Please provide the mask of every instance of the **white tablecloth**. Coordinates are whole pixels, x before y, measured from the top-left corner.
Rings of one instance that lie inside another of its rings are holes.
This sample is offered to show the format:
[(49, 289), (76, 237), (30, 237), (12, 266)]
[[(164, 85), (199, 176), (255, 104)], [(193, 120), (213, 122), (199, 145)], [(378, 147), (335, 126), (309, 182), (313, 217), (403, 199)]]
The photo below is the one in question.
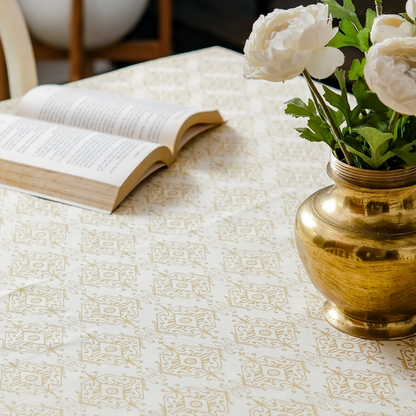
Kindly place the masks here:
[[(314, 191), (330, 183), (325, 171), (329, 150), (298, 138), (293, 128), (301, 122), (284, 116), (284, 101), (296, 96), (308, 98), (306, 83), (300, 78), (281, 84), (243, 80), (240, 55), (217, 47), (201, 51), (150, 62), (79, 82), (78, 86), (119, 94), (182, 104), (218, 108), (228, 123), (196, 137), (181, 152), (174, 166), (151, 176), (126, 199), (111, 217), (0, 189), (0, 415), (83, 416), (97, 415), (194, 416), (220, 415), (253, 416), (416, 416), (416, 338), (391, 342), (365, 341), (336, 332), (322, 317), (323, 298), (311, 284), (299, 260), (293, 238), (294, 215), (301, 202)], [(14, 113), (18, 99), (0, 103), (0, 111)]]

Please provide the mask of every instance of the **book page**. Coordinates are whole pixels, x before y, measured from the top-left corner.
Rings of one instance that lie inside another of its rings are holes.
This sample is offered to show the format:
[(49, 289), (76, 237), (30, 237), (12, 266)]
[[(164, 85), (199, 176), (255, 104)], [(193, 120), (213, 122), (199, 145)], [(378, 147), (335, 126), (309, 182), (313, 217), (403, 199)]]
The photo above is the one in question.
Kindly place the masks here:
[(20, 102), (17, 114), (21, 116), (84, 129), (166, 145), (174, 154), (175, 140), (181, 127), (189, 117), (200, 112), (195, 109), (181, 106), (106, 94), (99, 92), (52, 85), (42, 85), (28, 92)]
[(147, 156), (160, 146), (156, 144), (95, 132), (34, 120), (4, 114), (0, 114), (0, 159), (8, 160), (14, 162), (81, 177), (117, 186), (121, 186), (131, 173), (145, 160)]
[(72, 200), (65, 199), (54, 196), (52, 197), (49, 195), (20, 188), (3, 184), (1, 184), (1, 187), (29, 195), (38, 197), (43, 199), (52, 200), (58, 202), (63, 203), (74, 206), (80, 208), (94, 211), (105, 214), (111, 214), (113, 211), (98, 208), (76, 202)]
[(187, 129), (181, 138), (179, 144), (178, 149), (180, 149), (189, 141), (194, 137), (200, 133), (209, 129), (216, 125), (214, 124), (196, 124)]

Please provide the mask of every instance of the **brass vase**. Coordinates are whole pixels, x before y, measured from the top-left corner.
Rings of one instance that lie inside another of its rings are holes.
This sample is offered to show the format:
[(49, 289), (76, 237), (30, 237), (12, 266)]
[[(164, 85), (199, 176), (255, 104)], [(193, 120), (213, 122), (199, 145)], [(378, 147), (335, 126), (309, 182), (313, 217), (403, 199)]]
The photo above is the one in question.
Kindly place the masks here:
[(352, 167), (332, 157), (327, 168), (328, 175), (336, 184), (320, 190), (309, 197), (300, 207), (297, 214), (295, 230), (296, 242), (300, 257), (314, 286), (328, 299), (324, 306), (324, 316), (332, 326), (349, 335), (370, 339), (388, 340), (404, 338), (416, 334), (416, 167), (387, 171), (372, 171)]

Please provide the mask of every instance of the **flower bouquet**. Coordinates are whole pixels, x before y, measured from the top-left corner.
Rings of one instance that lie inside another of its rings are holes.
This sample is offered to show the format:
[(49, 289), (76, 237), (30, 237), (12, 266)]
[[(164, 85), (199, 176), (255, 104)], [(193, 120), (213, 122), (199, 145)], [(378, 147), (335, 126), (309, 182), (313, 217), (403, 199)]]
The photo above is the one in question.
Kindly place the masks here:
[[(307, 104), (297, 97), (287, 102), (286, 113), (294, 117), (308, 117), (308, 127), (297, 128), (303, 138), (312, 142), (324, 142), (329, 145), (333, 152), (352, 166), (365, 169), (389, 170), (407, 166), (416, 166), (416, 0), (408, 0), (405, 13), (398, 15), (382, 14), (382, 0), (376, 0), (376, 10), (367, 10), (365, 26), (361, 24), (355, 12), (355, 8), (351, 0), (345, 0), (342, 6), (334, 0), (325, 0), (318, 4), (286, 10), (277, 9), (266, 16), (262, 16), (254, 23), (253, 30), (244, 47), (245, 59), (243, 69), (246, 78), (282, 82), (303, 74), (310, 89), (312, 98)], [(355, 59), (348, 72), (338, 69), (344, 62), (344, 56), (340, 49), (345, 46), (356, 47), (366, 55), (362, 60)], [(340, 94), (325, 86), (322, 97), (311, 78), (323, 79), (334, 73), (339, 83)], [(356, 106), (352, 109), (347, 98), (346, 76), (352, 83), (352, 92), (356, 99)], [(339, 28), (333, 28), (332, 17), (340, 20)]]
[[(301, 260), (313, 284), (328, 299), (323, 308), (325, 318), (334, 327), (353, 336), (376, 339), (399, 339), (416, 334), (416, 36), (416, 0), (407, 0), (405, 13), (398, 15), (382, 14), (382, 0), (376, 0), (375, 10), (367, 10), (365, 26), (358, 20), (352, 0), (343, 0), (343, 6), (335, 0), (324, 0), (318, 4), (286, 10), (277, 10), (258, 19), (245, 46), (244, 73), (246, 78), (282, 82), (303, 74), (313, 98), (306, 103), (297, 97), (288, 101), (285, 112), (294, 117), (307, 117), (307, 127), (297, 128), (302, 138), (312, 142), (325, 142), (333, 151), (327, 170), (335, 185), (320, 190), (303, 202), (296, 215), (295, 238)], [(348, 73), (338, 68), (345, 60), (340, 48), (345, 46), (355, 47), (364, 53), (363, 59), (354, 60)], [(324, 86), (322, 95), (312, 80), (325, 78), (334, 73), (339, 83), (339, 92)], [(356, 105), (351, 107), (347, 91), (347, 76), (351, 84)], [(333, 28), (332, 17), (339, 19), (339, 28)]]

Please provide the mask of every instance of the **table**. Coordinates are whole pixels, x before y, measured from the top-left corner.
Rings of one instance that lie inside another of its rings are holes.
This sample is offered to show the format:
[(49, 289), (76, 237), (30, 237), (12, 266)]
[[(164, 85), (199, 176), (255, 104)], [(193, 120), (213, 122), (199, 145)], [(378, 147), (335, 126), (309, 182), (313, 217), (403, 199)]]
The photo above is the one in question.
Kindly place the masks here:
[[(77, 86), (161, 101), (218, 108), (228, 122), (195, 138), (181, 152), (173, 167), (152, 175), (131, 194), (111, 216), (31, 197), (12, 191), (0, 190), (1, 223), (0, 235), (0, 415), (83, 416), (97, 415), (194, 416), (219, 415), (256, 416), (416, 416), (416, 338), (389, 342), (366, 341), (336, 332), (322, 317), (323, 298), (311, 284), (298, 257), (293, 238), (294, 215), (298, 206), (310, 193), (330, 183), (325, 171), (329, 150), (298, 138), (293, 128), (301, 122), (284, 116), (284, 101), (295, 96), (309, 97), (305, 82), (300, 78), (281, 84), (244, 80), (241, 73), (241, 55), (221, 48), (213, 48), (150, 62), (78, 82)], [(0, 111), (14, 113), (17, 99), (0, 103)]]

